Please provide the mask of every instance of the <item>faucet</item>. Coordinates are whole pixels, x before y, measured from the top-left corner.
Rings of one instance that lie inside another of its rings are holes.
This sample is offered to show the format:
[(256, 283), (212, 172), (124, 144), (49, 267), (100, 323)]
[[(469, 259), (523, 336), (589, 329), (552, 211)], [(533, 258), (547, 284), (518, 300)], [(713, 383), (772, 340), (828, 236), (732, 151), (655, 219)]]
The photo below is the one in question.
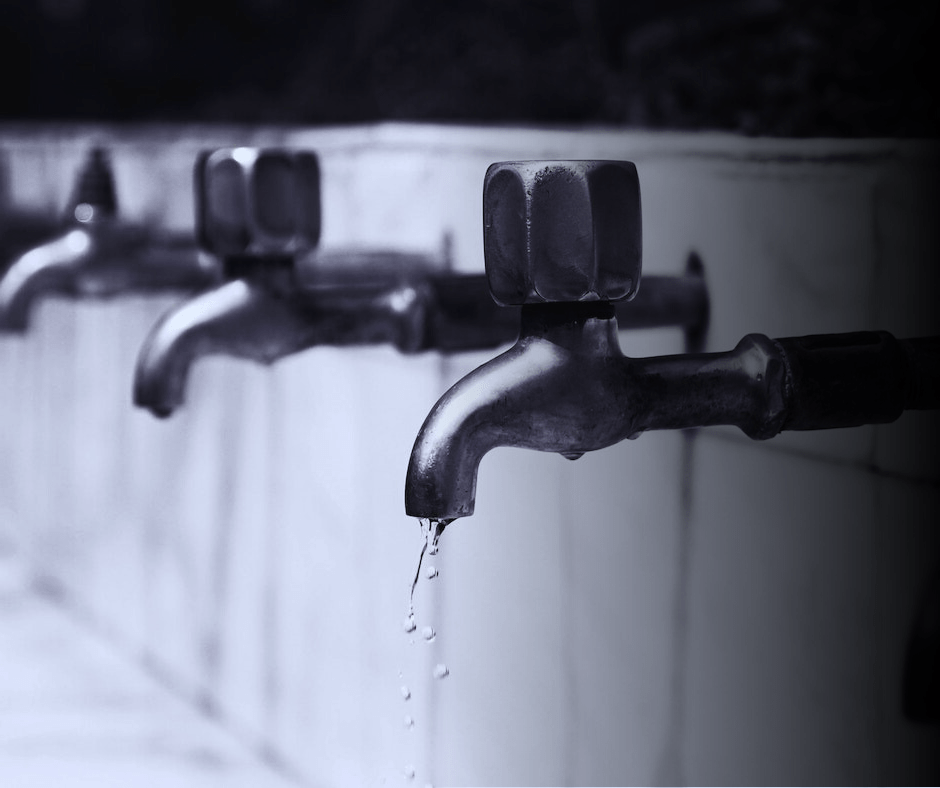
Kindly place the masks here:
[(631, 359), (621, 353), (614, 302), (635, 297), (640, 284), (642, 240), (639, 179), (633, 163), (613, 161), (533, 161), (495, 163), (485, 173), (483, 197), (485, 271), (493, 298), (501, 304), (521, 306), (520, 337), (510, 349), (469, 373), (441, 397), (421, 427), (410, 456), (405, 485), (406, 513), (435, 521), (438, 535), (449, 522), (474, 512), (477, 472), (483, 455), (501, 445), (553, 452), (571, 459), (653, 430), (735, 425), (753, 440), (769, 439), (783, 430), (813, 430), (893, 421), (906, 409), (940, 408), (940, 337), (899, 340), (882, 331), (772, 339), (760, 334), (748, 334), (730, 351)]
[[(197, 235), (203, 250), (221, 260), (222, 283), (169, 311), (152, 329), (138, 356), (134, 382), (134, 403), (160, 417), (170, 416), (183, 402), (188, 370), (198, 357), (217, 352), (270, 365), (283, 357), (317, 345), (347, 346), (388, 343), (407, 355), (434, 349), (446, 353), (497, 347), (515, 340), (518, 332), (518, 315), (495, 304), (489, 295), (486, 275), (452, 273), (446, 241), (441, 256), (384, 250), (352, 249), (317, 250), (320, 232), (319, 164), (315, 152), (270, 148), (225, 148), (201, 153), (194, 170)], [(700, 335), (708, 317), (708, 301), (701, 261), (692, 256), (682, 276), (653, 278), (648, 293), (623, 320), (630, 327), (681, 325), (690, 337)]]
[(0, 277), (4, 273), (14, 259), (27, 249), (48, 238), (60, 228), (60, 224), (45, 211), (41, 211), (35, 208), (27, 209), (12, 204), (10, 196), (10, 186), (8, 156), (5, 151), (0, 151)]
[(189, 369), (198, 357), (221, 353), (266, 364), (318, 344), (347, 345), (391, 342), (406, 350), (416, 349), (423, 341), (422, 309), (429, 298), (416, 275), (433, 264), (427, 256), (363, 250), (343, 250), (311, 256), (320, 238), (319, 160), (314, 152), (283, 149), (237, 147), (204, 151), (198, 156), (194, 169), (197, 236), (201, 248), (220, 262), (221, 280), (216, 286), (171, 309), (155, 324), (139, 352), (133, 387), (134, 404), (166, 418), (182, 404)]
[(117, 202), (112, 169), (107, 153), (96, 147), (90, 152), (79, 173), (68, 207), (67, 215), (53, 236), (22, 252), (0, 276), (0, 331), (23, 332), (28, 328), (30, 310), (35, 300), (48, 293), (76, 296), (112, 296), (123, 292), (193, 289), (208, 285), (218, 274), (200, 258), (194, 240), (190, 235), (158, 231), (120, 220), (117, 215)]

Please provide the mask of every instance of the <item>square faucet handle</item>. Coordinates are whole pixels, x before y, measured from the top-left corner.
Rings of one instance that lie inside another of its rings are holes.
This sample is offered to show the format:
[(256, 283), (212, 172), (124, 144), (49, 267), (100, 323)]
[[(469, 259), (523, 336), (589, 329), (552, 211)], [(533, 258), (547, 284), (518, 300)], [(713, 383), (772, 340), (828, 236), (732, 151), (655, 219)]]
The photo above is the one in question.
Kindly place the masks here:
[(521, 161), (492, 163), (484, 180), (483, 202), (485, 270), (492, 295), (501, 305), (628, 300), (637, 294), (641, 271), (642, 234), (639, 184), (635, 164), (624, 161), (585, 160), (581, 161)]
[(221, 257), (275, 257), (296, 256), (317, 247), (320, 235), (320, 179), (318, 157), (312, 152), (270, 148), (233, 147), (206, 151), (198, 156), (194, 170), (194, 179), (197, 235), (201, 245), (206, 251)]

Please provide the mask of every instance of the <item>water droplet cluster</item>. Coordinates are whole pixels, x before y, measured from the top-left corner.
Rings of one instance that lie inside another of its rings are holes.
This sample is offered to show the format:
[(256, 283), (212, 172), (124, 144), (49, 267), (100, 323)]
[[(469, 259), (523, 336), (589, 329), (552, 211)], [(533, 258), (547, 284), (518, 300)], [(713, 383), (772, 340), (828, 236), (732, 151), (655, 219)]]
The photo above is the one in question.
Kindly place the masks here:
[[(421, 528), (424, 541), (419, 557), (416, 571), (411, 586), (408, 612), (402, 623), (402, 628), (405, 634), (411, 636), (410, 643), (414, 644), (414, 634), (418, 628), (414, 607), (414, 595), (417, 584), (421, 576), (421, 569), (425, 554), (436, 556), (439, 550), (438, 542), (443, 530), (450, 521), (446, 520), (427, 519), (421, 521)], [(437, 633), (433, 625), (427, 624), (421, 628), (421, 637), (427, 643), (433, 643), (437, 637)], [(449, 670), (444, 663), (437, 663), (432, 672), (433, 678), (439, 680), (449, 676)], [(410, 713), (404, 715), (402, 722), (404, 729), (410, 731), (416, 727), (416, 719)], [(430, 581), (436, 579), (439, 573), (437, 567), (429, 564), (424, 571), (425, 578)], [(400, 694), (405, 703), (412, 701), (412, 692), (408, 685), (403, 683), (400, 687)], [(409, 763), (404, 769), (404, 774), (408, 781), (414, 780), (417, 773), (416, 767)]]

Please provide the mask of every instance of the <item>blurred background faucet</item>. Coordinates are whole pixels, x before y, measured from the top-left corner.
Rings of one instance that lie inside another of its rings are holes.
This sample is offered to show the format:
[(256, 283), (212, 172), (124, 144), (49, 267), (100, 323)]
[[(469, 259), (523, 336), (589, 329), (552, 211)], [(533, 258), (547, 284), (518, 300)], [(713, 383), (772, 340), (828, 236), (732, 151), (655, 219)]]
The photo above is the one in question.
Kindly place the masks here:
[(61, 228), (61, 223), (47, 211), (35, 208), (25, 209), (13, 203), (11, 196), (8, 159), (4, 151), (0, 151), (0, 277), (22, 252), (48, 238)]
[[(320, 250), (320, 177), (318, 160), (314, 152), (252, 148), (226, 148), (202, 153), (194, 170), (197, 233), (201, 247), (220, 261), (223, 283), (169, 311), (154, 327), (139, 353), (134, 383), (134, 403), (163, 418), (183, 404), (188, 369), (200, 355), (224, 354), (268, 364), (286, 356), (317, 345), (341, 346), (391, 344), (406, 355), (433, 349), (446, 353), (491, 348), (514, 341), (518, 333), (518, 313), (501, 308), (492, 300), (485, 275), (452, 273), (446, 238), (439, 255), (390, 250), (350, 249)], [(646, 293), (621, 314), (623, 327), (681, 326), (692, 344), (703, 335), (708, 318), (708, 301), (701, 261), (692, 254), (683, 276), (651, 277)]]
[(208, 285), (218, 275), (213, 267), (201, 259), (192, 234), (171, 233), (120, 220), (112, 167), (104, 149), (92, 149), (79, 174), (64, 218), (53, 236), (24, 251), (10, 263), (0, 279), (0, 331), (22, 332), (27, 329), (33, 303), (42, 296), (52, 294), (76, 297), (111, 296), (123, 293), (197, 289)]
[(496, 163), (489, 168), (484, 183), (484, 245), (486, 272), (493, 297), (502, 304), (521, 306), (521, 330), (515, 346), (458, 381), (435, 405), (418, 434), (408, 466), (405, 491), (407, 514), (446, 522), (473, 514), (477, 473), (483, 455), (501, 445), (560, 453), (569, 460), (652, 430), (734, 424), (753, 439), (768, 439), (783, 430), (815, 430), (895, 421), (905, 409), (940, 408), (940, 337), (900, 341), (884, 331), (774, 339), (758, 334), (747, 335), (732, 351), (630, 359), (620, 352), (615, 301), (634, 298), (640, 285), (642, 241), (639, 180), (633, 163), (606, 161), (533, 161)]

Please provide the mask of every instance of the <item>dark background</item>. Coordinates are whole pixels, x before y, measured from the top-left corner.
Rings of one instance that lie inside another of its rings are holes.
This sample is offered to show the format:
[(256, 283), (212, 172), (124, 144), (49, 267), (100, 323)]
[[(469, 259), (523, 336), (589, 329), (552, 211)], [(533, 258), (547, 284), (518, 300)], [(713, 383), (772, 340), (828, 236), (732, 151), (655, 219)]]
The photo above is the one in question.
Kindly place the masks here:
[(759, 135), (864, 137), (869, 136), (935, 137), (940, 129), (936, 71), (937, 12), (935, 3), (736, 0), (637, 2), (606, 0), (206, 0), (4, 0), (0, 44), (6, 65), (0, 120), (176, 121), (317, 124), (387, 120), (517, 122), (560, 124), (606, 124), (649, 129), (718, 129)]

